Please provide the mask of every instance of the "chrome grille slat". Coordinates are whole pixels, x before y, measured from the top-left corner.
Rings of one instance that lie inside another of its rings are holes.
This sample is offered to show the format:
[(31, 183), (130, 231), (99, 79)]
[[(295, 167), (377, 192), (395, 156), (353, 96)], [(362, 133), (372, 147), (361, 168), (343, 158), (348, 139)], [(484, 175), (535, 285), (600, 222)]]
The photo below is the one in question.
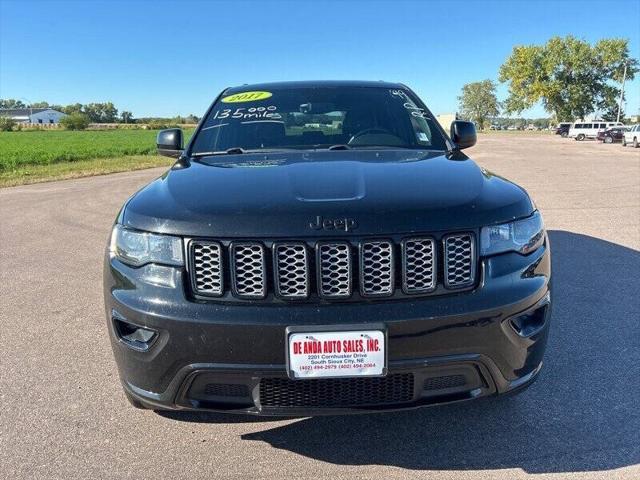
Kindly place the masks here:
[(235, 294), (241, 298), (264, 298), (266, 295), (266, 270), (265, 251), (262, 244), (254, 242), (232, 244), (231, 249), (231, 260), (232, 284)]
[(473, 284), (475, 280), (475, 240), (472, 234), (467, 233), (463, 234), (455, 234), (446, 236), (444, 240), (445, 260), (445, 287), (450, 288), (462, 288)]
[(307, 298), (309, 294), (309, 267), (307, 247), (301, 243), (286, 243), (274, 245), (274, 268), (276, 293), (283, 298)]
[(209, 296), (219, 296), (223, 294), (222, 254), (222, 248), (220, 244), (216, 242), (203, 242), (194, 242), (190, 244), (193, 271), (192, 278), (192, 284), (196, 293)]
[(347, 298), (351, 296), (352, 290), (351, 255), (351, 245), (345, 242), (318, 243), (317, 255), (319, 294), (324, 297), (329, 298)]
[(393, 245), (392, 241), (382, 240), (380, 241), (365, 241), (360, 246), (360, 287), (362, 296), (388, 296), (393, 294), (394, 288), (394, 272)]
[(404, 240), (402, 244), (403, 256), (403, 291), (408, 294), (416, 294), (429, 292), (435, 289), (437, 276), (436, 269), (437, 264), (436, 255), (436, 247), (434, 239), (430, 238), (413, 238)]

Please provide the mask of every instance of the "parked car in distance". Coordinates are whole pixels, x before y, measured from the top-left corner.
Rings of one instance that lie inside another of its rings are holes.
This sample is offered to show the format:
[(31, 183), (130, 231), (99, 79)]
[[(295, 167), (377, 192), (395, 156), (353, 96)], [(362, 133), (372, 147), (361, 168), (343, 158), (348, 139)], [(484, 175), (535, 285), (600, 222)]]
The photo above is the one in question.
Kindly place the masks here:
[(561, 135), (561, 137), (565, 138), (568, 136), (569, 130), (572, 124), (573, 123), (567, 122), (561, 122), (556, 126), (555, 130), (555, 134), (557, 135)]
[[(477, 142), (474, 123), (454, 120), (448, 136), (421, 100), (405, 85), (375, 81), (315, 81), (246, 85), (225, 89), (213, 102), (185, 148), (182, 129), (167, 129), (157, 133), (158, 153), (177, 159), (169, 170), (127, 200), (117, 217), (105, 257), (104, 294), (108, 329), (123, 388), (133, 406), (158, 410), (211, 410), (266, 415), (302, 416), (402, 409), (520, 392), (538, 378), (551, 322), (551, 252), (542, 217), (526, 190), (476, 164), (462, 151)], [(330, 117), (331, 125), (317, 129), (318, 119)]]
[(599, 131), (597, 134), (596, 139), (604, 143), (617, 143), (622, 141), (626, 127), (613, 127), (603, 131)]
[(628, 128), (624, 133), (622, 140), (622, 145), (625, 146), (629, 144), (633, 145), (634, 149), (638, 147), (640, 143), (640, 124), (637, 124)]
[(609, 128), (620, 126), (625, 126), (620, 122), (608, 122), (595, 120), (597, 121), (585, 122), (577, 122), (573, 124), (569, 130), (568, 137), (580, 141), (584, 140), (587, 138), (596, 138), (599, 131), (603, 131)]

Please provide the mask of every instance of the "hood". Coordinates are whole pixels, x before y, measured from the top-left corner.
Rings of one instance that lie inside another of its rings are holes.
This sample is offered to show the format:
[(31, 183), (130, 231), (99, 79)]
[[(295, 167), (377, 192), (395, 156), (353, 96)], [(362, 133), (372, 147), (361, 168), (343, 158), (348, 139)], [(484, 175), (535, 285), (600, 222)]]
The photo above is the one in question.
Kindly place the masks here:
[(173, 168), (135, 194), (125, 207), (121, 220), (124, 225), (143, 230), (188, 236), (235, 237), (285, 237), (369, 235), (472, 229), (485, 225), (505, 222), (531, 214), (534, 209), (525, 191), (516, 185), (484, 170), (460, 152), (454, 156), (416, 150), (347, 150), (343, 151), (291, 152), (275, 154), (250, 154), (207, 157), (182, 168)]

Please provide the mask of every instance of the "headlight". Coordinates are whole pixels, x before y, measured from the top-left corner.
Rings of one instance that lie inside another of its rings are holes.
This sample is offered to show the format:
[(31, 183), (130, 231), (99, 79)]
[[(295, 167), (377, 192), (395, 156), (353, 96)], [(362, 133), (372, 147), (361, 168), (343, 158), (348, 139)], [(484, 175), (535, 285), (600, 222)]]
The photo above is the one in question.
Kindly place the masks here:
[(180, 238), (166, 235), (162, 235), (128, 229), (120, 225), (115, 225), (111, 236), (110, 249), (111, 255), (125, 263), (134, 266), (141, 266), (150, 263), (178, 266), (184, 265), (182, 243)]
[(483, 227), (481, 231), (481, 256), (488, 256), (513, 251), (523, 254), (527, 254), (539, 248), (544, 243), (544, 227), (542, 218), (539, 212), (537, 211), (530, 217), (512, 222), (488, 227)]

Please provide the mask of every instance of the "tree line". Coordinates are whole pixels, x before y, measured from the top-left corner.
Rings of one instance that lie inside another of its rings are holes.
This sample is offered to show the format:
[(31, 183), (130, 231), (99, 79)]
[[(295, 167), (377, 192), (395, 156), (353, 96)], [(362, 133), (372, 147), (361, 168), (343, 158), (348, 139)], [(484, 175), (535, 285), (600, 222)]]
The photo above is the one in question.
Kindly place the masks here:
[[(498, 70), (498, 81), (508, 85), (508, 97), (501, 103), (496, 96), (497, 83), (489, 79), (464, 85), (459, 100), (462, 117), (474, 121), (483, 130), (488, 121), (501, 113), (507, 115), (518, 114), (540, 102), (554, 122), (571, 121), (583, 118), (592, 113), (598, 113), (603, 120), (616, 121), (618, 114), (618, 102), (622, 93), (620, 85), (624, 78), (632, 81), (638, 71), (638, 61), (630, 57), (628, 39), (603, 39), (592, 45), (586, 41), (570, 36), (552, 38), (543, 45), (520, 45), (514, 47), (511, 54)], [(620, 111), (622, 120), (625, 113)]]
[(93, 123), (139, 123), (166, 122), (175, 124), (196, 123), (200, 120), (198, 117), (192, 114), (185, 117), (179, 116), (171, 118), (149, 117), (134, 118), (132, 112), (125, 110), (119, 111), (112, 102), (90, 103), (86, 104), (76, 103), (64, 106), (56, 104), (50, 104), (44, 101), (27, 104), (20, 100), (12, 99), (0, 99), (0, 109), (41, 108), (50, 108), (64, 113), (71, 116), (82, 117), (88, 122)]

